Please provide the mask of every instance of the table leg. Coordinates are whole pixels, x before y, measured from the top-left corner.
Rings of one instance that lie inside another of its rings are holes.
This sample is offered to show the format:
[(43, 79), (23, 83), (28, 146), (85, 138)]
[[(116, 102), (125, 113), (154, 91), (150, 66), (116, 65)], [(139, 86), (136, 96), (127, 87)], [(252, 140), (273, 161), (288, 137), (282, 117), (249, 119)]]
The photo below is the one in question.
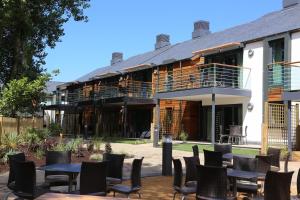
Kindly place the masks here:
[(72, 187), (73, 175), (71, 172), (69, 175), (69, 183), (68, 192), (70, 193), (72, 191)]
[(234, 176), (232, 179), (233, 189), (233, 196), (236, 197), (237, 195), (237, 180)]

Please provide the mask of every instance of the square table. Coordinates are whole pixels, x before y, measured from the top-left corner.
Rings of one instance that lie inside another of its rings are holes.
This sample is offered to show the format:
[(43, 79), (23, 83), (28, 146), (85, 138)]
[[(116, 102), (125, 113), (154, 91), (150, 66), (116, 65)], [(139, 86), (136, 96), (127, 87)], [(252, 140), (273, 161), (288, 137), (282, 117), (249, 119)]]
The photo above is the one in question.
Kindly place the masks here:
[(250, 179), (259, 178), (263, 178), (267, 175), (266, 174), (258, 172), (250, 171), (244, 171), (232, 169), (227, 168), (227, 176), (233, 179), (233, 193), (235, 197), (237, 194), (237, 182), (236, 184), (237, 179), (252, 180)]
[(255, 158), (255, 155), (248, 155), (240, 154), (226, 153), (227, 154), (223, 154), (223, 158), (228, 160), (232, 160), (234, 156), (238, 157), (249, 158)]
[(68, 163), (70, 164), (64, 163), (66, 164), (54, 164), (48, 165), (38, 168), (38, 169), (51, 172), (63, 172), (69, 174), (69, 186), (68, 191), (71, 192), (72, 188), (72, 183), (74, 175), (80, 173), (81, 169), (81, 164), (77, 163)]

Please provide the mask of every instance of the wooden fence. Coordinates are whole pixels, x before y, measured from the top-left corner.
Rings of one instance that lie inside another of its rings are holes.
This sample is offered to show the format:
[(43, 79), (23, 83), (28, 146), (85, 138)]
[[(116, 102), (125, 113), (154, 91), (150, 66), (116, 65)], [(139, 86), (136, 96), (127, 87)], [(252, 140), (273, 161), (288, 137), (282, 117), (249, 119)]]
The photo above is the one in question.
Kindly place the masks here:
[(28, 128), (43, 128), (43, 118), (34, 118), (36, 117), (30, 118), (13, 118), (0, 116), (0, 135), (14, 132), (20, 134), (24, 133)]

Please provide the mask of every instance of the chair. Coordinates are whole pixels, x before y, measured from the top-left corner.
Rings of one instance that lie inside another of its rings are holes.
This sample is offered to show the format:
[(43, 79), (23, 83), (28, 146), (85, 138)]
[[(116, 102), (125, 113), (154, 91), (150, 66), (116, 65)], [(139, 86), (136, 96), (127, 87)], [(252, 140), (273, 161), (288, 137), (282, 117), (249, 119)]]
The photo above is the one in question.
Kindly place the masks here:
[(294, 172), (286, 172), (288, 173), (282, 172), (278, 172), (268, 171), (266, 175), (265, 183), (264, 188), (264, 200), (289, 200), (290, 198), (290, 189), (292, 176)]
[[(217, 152), (221, 152), (223, 157), (224, 154), (231, 153), (232, 153), (232, 144), (214, 144), (214, 151)], [(229, 159), (223, 158), (223, 161), (227, 162), (225, 163), (226, 165), (230, 164), (231, 166), (231, 159)]]
[(47, 191), (43, 185), (39, 186), (36, 186), (36, 171), (34, 162), (30, 161), (23, 161), (25, 162), (19, 161), (14, 161), (13, 165), (15, 174), (15, 189), (13, 190), (13, 194), (20, 198), (27, 199), (34, 199), (43, 194), (47, 192)]
[(183, 199), (187, 198), (185, 197), (191, 194), (195, 194), (196, 192), (196, 185), (190, 186), (191, 187), (183, 186), (182, 185), (182, 177), (183, 175), (182, 164), (180, 160), (181, 159), (173, 159), (174, 171), (174, 178), (173, 185), (174, 193), (173, 200), (175, 200), (176, 194), (181, 194)]
[(288, 164), (291, 154), (290, 156), (290, 152), (288, 152), (285, 158), (284, 167), (284, 172), (288, 172)]
[(142, 186), (141, 185), (141, 169), (144, 156), (140, 159), (134, 159), (132, 164), (131, 177), (131, 186), (123, 185), (120, 184), (114, 185), (109, 189), (114, 192), (113, 193), (114, 197), (116, 192), (119, 193), (126, 194), (129, 199), (130, 194), (132, 193), (136, 193), (140, 196), (138, 197), (141, 198), (141, 194), (139, 192)]
[(197, 176), (196, 171), (196, 165), (200, 165), (200, 161), (199, 158), (193, 157), (183, 157), (185, 162), (186, 171), (185, 184), (187, 186), (192, 186), (196, 185)]
[(7, 186), (10, 190), (14, 190), (15, 186), (15, 174), (13, 165), (14, 161), (24, 162), (25, 160), (25, 154), (23, 153), (17, 153), (19, 154), (9, 155), (8, 156), (9, 172), (8, 180), (7, 185)]
[(256, 155), (257, 162), (257, 166), (256, 171), (263, 173), (267, 173), (271, 168), (271, 159), (272, 159), (271, 155)]
[[(255, 158), (249, 158), (234, 156), (233, 159), (233, 168), (237, 170), (246, 171), (256, 171), (257, 169), (257, 159)], [(237, 183), (237, 191), (242, 192), (244, 192), (252, 194), (257, 195), (258, 190), (260, 187), (261, 186), (257, 184), (257, 179), (252, 179), (254, 180), (238, 180)]]
[(223, 164), (222, 153), (220, 152), (211, 151), (207, 150), (203, 150), (204, 154), (204, 165), (207, 166), (222, 167)]
[[(69, 180), (71, 177), (72, 181), (72, 185), (75, 185), (75, 189), (77, 184), (76, 178), (77, 176), (78, 175), (74, 176), (74, 175), (62, 172), (55, 172), (45, 171), (45, 181), (50, 187), (57, 186), (68, 186), (69, 184)], [(71, 163), (71, 151), (47, 151), (46, 154), (46, 165), (59, 164), (67, 164)]]
[(271, 161), (271, 165), (272, 167), (271, 166), (272, 171), (279, 171), (280, 169), (280, 159), (281, 149), (269, 147), (267, 150), (267, 155), (271, 155), (272, 157)]
[(224, 134), (223, 126), (221, 124), (219, 127), (219, 143), (222, 143), (224, 138), (228, 138), (230, 136), (228, 134)]
[(243, 143), (243, 144), (247, 144), (247, 138), (248, 126), (245, 126), (244, 132), (245, 133), (241, 135), (241, 139)]
[(193, 155), (194, 157), (198, 157), (199, 159), (199, 150), (198, 145), (194, 145), (193, 147), (192, 145)]
[(107, 165), (108, 167), (107, 162), (82, 162), (81, 168), (80, 179), (80, 189), (79, 191), (81, 195), (90, 195), (105, 196), (106, 194), (106, 181)]
[(238, 144), (240, 144), (240, 142), (242, 134), (242, 126), (237, 125), (233, 125), (231, 126), (230, 127), (230, 132), (228, 140), (228, 143), (232, 143), (236, 141), (237, 138), (238, 140)]
[(123, 175), (123, 167), (125, 156), (124, 154), (106, 154), (108, 153), (104, 154), (104, 160), (107, 161), (108, 161), (108, 169), (107, 178), (106, 178), (109, 185), (113, 185), (120, 184), (122, 183)]
[(299, 167), (297, 178), (297, 196), (300, 197), (300, 169)]
[(197, 168), (197, 182), (196, 199), (205, 199), (215, 200), (219, 199), (220, 200), (224, 200), (228, 199), (227, 194), (227, 172), (226, 168), (221, 167), (205, 166), (198, 165)]

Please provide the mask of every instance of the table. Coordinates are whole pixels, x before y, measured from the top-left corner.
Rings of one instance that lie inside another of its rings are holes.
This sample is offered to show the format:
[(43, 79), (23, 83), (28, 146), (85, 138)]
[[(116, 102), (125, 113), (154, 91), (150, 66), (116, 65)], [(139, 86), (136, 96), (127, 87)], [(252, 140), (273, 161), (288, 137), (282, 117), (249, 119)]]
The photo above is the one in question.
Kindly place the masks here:
[(241, 179), (250, 180), (256, 178), (263, 178), (267, 175), (266, 174), (258, 172), (246, 171), (237, 170), (233, 169), (227, 169), (227, 176), (233, 179), (233, 193), (235, 197), (237, 194), (237, 186), (236, 181), (237, 179)]
[(36, 200), (62, 200), (69, 199), (86, 200), (121, 200), (125, 198), (106, 197), (97, 196), (85, 195), (66, 194), (57, 193), (45, 193), (45, 194), (37, 198)]
[(239, 154), (227, 153), (223, 155), (224, 160), (225, 159), (232, 160), (234, 156), (238, 157), (249, 158), (255, 158), (255, 156), (253, 155), (247, 155)]
[(74, 175), (80, 173), (81, 169), (81, 164), (77, 163), (71, 163), (67, 164), (53, 164), (44, 166), (39, 168), (41, 170), (52, 172), (63, 172), (69, 174), (69, 186), (68, 191), (71, 192), (72, 188), (72, 182)]

